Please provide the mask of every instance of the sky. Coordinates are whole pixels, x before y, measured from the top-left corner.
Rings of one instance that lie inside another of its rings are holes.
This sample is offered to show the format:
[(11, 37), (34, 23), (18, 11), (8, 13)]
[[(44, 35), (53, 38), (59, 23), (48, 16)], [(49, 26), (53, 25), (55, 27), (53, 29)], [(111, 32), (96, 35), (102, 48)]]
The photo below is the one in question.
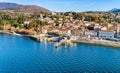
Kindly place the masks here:
[(52, 11), (59, 12), (74, 11), (78, 12), (87, 11), (106, 11), (110, 10), (114, 8), (120, 8), (120, 7), (119, 3), (120, 5), (120, 0), (0, 0), (0, 2), (11, 2), (20, 4), (29, 5), (37, 5), (48, 9)]

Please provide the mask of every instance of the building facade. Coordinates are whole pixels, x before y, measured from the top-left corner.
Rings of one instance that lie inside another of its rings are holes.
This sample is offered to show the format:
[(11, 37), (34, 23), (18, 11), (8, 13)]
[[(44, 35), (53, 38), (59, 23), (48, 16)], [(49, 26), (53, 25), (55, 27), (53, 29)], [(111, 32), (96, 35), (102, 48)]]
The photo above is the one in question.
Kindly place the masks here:
[(99, 37), (104, 38), (114, 38), (115, 34), (113, 31), (99, 31), (98, 34)]

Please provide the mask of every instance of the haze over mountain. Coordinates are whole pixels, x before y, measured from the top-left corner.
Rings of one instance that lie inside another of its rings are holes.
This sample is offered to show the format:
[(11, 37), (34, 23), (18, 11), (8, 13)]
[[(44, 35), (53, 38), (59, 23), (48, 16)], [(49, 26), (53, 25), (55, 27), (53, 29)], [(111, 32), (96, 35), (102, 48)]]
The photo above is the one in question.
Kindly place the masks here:
[(39, 6), (33, 5), (24, 5), (13, 3), (4, 2), (0, 2), (0, 10), (11, 10), (21, 12), (47, 12), (48, 13), (52, 11), (49, 11), (49, 10)]
[(119, 13), (120, 11), (120, 9), (114, 8), (112, 9), (108, 12)]

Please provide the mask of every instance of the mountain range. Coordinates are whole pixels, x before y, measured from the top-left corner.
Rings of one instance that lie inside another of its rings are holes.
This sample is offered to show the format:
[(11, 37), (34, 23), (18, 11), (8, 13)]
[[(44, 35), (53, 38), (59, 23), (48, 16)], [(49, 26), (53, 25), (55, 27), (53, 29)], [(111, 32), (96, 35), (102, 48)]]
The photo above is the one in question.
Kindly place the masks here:
[(119, 13), (120, 11), (120, 9), (114, 8), (112, 9), (108, 12)]
[[(15, 12), (44, 12), (51, 13), (51, 11), (45, 8), (35, 5), (25, 5), (13, 3), (5, 2), (0, 2), (0, 10), (11, 10)], [(115, 8), (110, 10), (107, 12), (119, 13), (120, 11), (120, 9)]]
[(45, 12), (50, 13), (51, 11), (45, 8), (35, 5), (24, 5), (13, 3), (4, 2), (0, 2), (0, 10), (11, 10), (19, 12)]

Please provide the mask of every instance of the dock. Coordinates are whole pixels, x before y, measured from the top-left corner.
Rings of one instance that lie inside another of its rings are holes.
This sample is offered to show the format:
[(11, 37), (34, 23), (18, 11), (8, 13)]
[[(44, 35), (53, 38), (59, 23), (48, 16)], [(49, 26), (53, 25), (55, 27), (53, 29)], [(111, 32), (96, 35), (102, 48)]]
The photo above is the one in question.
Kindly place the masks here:
[(57, 48), (61, 46), (61, 45), (70, 46), (74, 44), (71, 42), (73, 41), (64, 39), (59, 42), (55, 44), (55, 48)]

